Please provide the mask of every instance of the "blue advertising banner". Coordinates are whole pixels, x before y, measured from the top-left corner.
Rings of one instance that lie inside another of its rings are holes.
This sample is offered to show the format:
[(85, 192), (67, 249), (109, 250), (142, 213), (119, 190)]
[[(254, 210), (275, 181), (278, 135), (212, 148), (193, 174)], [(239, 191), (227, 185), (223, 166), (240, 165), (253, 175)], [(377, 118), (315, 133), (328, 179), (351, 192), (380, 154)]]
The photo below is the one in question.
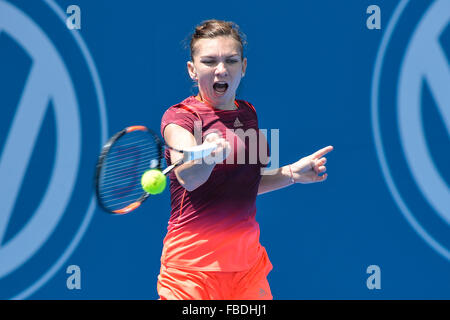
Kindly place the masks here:
[(272, 168), (287, 166), (331, 144), (333, 150), (326, 154), (326, 181), (314, 183), (299, 183), (256, 196), (260, 240), (273, 266), (267, 277), (274, 300), (335, 299), (450, 299), (450, 0), (258, 1), (212, 1), (0, 0), (0, 299), (158, 299), (157, 282), (171, 208), (170, 189), (151, 197), (132, 213), (118, 215), (107, 214), (97, 203), (94, 185), (95, 166), (103, 144), (115, 133), (131, 125), (144, 125), (160, 134), (161, 118), (168, 108), (199, 92), (188, 72), (189, 40), (196, 26), (209, 18), (235, 22), (246, 36), (244, 50), (248, 66), (236, 92), (236, 98), (250, 102), (256, 110), (259, 128), (265, 131), (270, 147)]

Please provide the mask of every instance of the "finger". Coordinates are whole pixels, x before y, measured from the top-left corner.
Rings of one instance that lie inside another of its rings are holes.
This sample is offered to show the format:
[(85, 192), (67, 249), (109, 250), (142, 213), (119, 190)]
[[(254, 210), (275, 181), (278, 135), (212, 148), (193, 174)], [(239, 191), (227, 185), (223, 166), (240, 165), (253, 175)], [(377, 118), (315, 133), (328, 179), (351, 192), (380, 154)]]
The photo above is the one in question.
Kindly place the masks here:
[(312, 157), (316, 159), (321, 157), (334, 149), (334, 147), (332, 146), (328, 146), (319, 150), (312, 154)]
[(223, 149), (226, 149), (230, 147), (229, 142), (226, 140), (224, 138), (222, 142), (221, 140), (221, 145)]
[(212, 132), (212, 133), (207, 134), (205, 138), (206, 139), (218, 138), (220, 137), (216, 132)]
[(318, 168), (318, 172), (319, 174), (322, 173), (326, 172), (326, 167), (325, 166), (321, 166)]
[(226, 143), (228, 142), (224, 141), (219, 141), (217, 144), (219, 149), (222, 151), (225, 149), (226, 149)]
[(208, 142), (212, 142), (220, 138), (220, 135), (218, 133), (214, 132), (207, 134), (204, 140)]
[(218, 148), (224, 148), (226, 144), (226, 140), (222, 138), (218, 138), (218, 139), (213, 142), (217, 145)]
[(326, 158), (322, 158), (318, 160), (312, 160), (315, 161), (314, 164), (313, 169), (317, 172), (319, 172), (320, 167), (325, 165), (327, 161)]
[(321, 176), (317, 176), (316, 181), (317, 182), (321, 182), (326, 180), (328, 176), (328, 174), (326, 173)]
[(312, 159), (311, 158), (310, 165), (311, 169), (315, 171), (316, 171), (316, 160)]

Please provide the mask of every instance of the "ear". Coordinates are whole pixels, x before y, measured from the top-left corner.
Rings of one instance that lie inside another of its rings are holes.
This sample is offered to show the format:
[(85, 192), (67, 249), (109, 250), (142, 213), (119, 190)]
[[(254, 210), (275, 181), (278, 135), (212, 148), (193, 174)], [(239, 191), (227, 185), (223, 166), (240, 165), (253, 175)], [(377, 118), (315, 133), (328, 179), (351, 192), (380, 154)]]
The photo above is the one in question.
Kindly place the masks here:
[(247, 58), (244, 58), (242, 64), (242, 77), (246, 76), (245, 75), (246, 70), (247, 66)]
[(189, 75), (190, 76), (192, 80), (197, 81), (198, 79), (197, 74), (195, 70), (195, 67), (192, 61), (188, 61), (187, 63), (187, 67)]

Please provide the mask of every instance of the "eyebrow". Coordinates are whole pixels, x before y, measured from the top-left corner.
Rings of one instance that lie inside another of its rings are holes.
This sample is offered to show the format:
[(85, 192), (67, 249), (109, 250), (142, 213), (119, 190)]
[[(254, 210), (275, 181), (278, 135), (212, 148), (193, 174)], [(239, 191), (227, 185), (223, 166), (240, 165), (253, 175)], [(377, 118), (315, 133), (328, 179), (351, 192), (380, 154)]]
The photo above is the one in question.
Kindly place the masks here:
[[(202, 56), (199, 58), (208, 58), (213, 59), (218, 57), (216, 56)], [(225, 58), (229, 58), (237, 56), (240, 57), (240, 54), (232, 54), (234, 55), (225, 56)]]

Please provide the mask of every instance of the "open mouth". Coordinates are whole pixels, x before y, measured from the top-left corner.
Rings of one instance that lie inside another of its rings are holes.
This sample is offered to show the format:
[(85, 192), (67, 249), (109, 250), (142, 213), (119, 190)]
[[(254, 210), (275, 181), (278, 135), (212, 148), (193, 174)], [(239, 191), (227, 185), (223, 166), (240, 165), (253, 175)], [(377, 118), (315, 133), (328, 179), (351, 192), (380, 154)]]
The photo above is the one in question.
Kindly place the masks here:
[(228, 84), (225, 82), (215, 82), (213, 86), (214, 91), (218, 94), (223, 94), (227, 91), (228, 87)]

